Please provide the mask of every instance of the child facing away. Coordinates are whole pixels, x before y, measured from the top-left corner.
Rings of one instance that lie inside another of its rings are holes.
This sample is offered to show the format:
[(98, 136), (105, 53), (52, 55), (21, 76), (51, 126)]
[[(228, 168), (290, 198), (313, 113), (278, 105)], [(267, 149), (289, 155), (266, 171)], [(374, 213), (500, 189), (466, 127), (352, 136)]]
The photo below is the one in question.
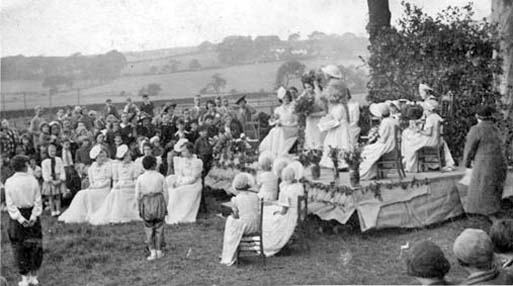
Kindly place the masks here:
[(149, 246), (150, 252), (150, 256), (146, 259), (151, 262), (164, 256), (161, 249), (162, 245), (164, 222), (167, 211), (167, 200), (168, 202), (167, 188), (164, 176), (155, 170), (157, 166), (157, 162), (154, 156), (148, 155), (143, 158), (142, 163), (145, 172), (137, 178), (135, 188), (135, 197), (137, 201), (140, 216), (144, 222), (144, 228)]
[(274, 174), (272, 170), (273, 164), (274, 159), (272, 154), (268, 152), (263, 152), (259, 157), (258, 161), (258, 165), (260, 169), (260, 173), (257, 175), (256, 182), (259, 190), (258, 195), (259, 197), (264, 199), (264, 201), (273, 201), (277, 200), (278, 196), (278, 176)]
[(48, 196), (51, 213), (52, 216), (56, 216), (60, 215), (61, 211), (61, 197), (66, 191), (66, 176), (63, 163), (60, 157), (56, 157), (56, 146), (52, 144), (48, 145), (48, 159), (43, 160), (42, 164), (43, 186), (43, 195)]

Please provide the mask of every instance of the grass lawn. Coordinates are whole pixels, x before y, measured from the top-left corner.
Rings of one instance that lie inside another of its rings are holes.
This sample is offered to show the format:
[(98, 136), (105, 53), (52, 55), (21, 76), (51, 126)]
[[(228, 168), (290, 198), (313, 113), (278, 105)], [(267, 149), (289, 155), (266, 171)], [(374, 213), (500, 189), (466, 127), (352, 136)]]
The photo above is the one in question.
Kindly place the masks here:
[[(452, 280), (459, 280), (465, 276), (452, 255), (452, 243), (459, 233), (467, 227), (480, 227), (488, 231), (488, 223), (462, 218), (425, 229), (407, 230), (392, 229), (362, 233), (358, 230), (342, 229), (341, 233), (330, 235), (315, 232), (317, 223), (313, 218), (309, 223), (312, 229), (309, 241), (311, 248), (310, 252), (292, 248), (283, 254), (267, 259), (267, 265), (263, 268), (258, 258), (245, 258), (238, 267), (227, 267), (219, 264), (223, 238), (224, 219), (214, 215), (215, 209), (208, 216), (204, 216), (195, 224), (165, 226), (166, 249), (164, 258), (155, 262), (146, 262), (143, 242), (144, 238), (142, 222), (96, 227), (85, 224), (75, 225), (62, 224), (47, 215), (43, 216), (44, 246), (44, 262), (39, 274), (42, 285), (225, 285), (273, 285), (296, 284), (418, 284), (405, 274), (405, 262), (399, 257), (401, 245), (424, 239), (432, 240), (441, 247), (453, 266), (448, 276)], [(12, 251), (6, 235), (7, 213), (2, 213), (1, 273), (12, 286), (19, 278), (13, 263)]]

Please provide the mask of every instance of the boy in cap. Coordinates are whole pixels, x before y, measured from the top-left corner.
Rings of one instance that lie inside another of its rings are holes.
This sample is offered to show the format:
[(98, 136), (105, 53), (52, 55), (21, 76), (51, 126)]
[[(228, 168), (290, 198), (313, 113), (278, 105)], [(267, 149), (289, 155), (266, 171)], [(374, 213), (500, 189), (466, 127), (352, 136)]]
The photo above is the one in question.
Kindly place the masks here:
[(444, 278), (450, 269), (450, 264), (444, 255), (443, 251), (435, 244), (429, 241), (421, 241), (413, 246), (408, 252), (407, 261), (407, 274), (414, 277), (423, 285), (450, 285)]
[(467, 285), (474, 285), (478, 284), (491, 285), (509, 285), (513, 284), (513, 274), (509, 273), (504, 270), (497, 267), (494, 262), (494, 253), (493, 244), (489, 236), (483, 230), (470, 228), (464, 230), (456, 239), (453, 246), (453, 251), (459, 263), (469, 274), (469, 275), (462, 284)]
[(11, 165), (15, 172), (5, 183), (6, 203), (10, 219), (9, 220), (8, 235), (14, 251), (14, 257), (23, 279), (18, 284), (19, 286), (38, 285), (37, 272), (41, 265), (43, 256), (42, 241), (42, 231), (39, 217), (42, 212), (42, 200), (39, 185), (36, 179), (31, 175), (27, 173), (28, 167), (28, 157), (24, 156), (16, 156), (11, 160)]

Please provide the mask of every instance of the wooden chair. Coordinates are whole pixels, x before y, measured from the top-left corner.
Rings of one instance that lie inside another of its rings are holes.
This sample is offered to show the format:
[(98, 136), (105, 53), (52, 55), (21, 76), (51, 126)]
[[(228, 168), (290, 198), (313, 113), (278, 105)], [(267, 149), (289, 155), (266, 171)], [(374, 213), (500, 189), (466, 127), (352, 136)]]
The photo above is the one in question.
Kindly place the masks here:
[(297, 209), (298, 215), (297, 220), (297, 224), (292, 237), (292, 242), (297, 243), (304, 249), (308, 251), (310, 250), (310, 246), (308, 242), (309, 234), (307, 223), (308, 207), (308, 199), (307, 201), (308, 196), (305, 189), (305, 196), (298, 196), (297, 205)]
[(437, 164), (436, 170), (441, 170), (443, 162), (443, 147), (444, 147), (442, 138), (443, 132), (443, 126), (444, 122), (441, 122), (440, 129), (440, 136), (438, 142), (436, 146), (423, 147), (417, 151), (417, 159), (418, 157), (417, 167), (418, 171), (422, 172), (426, 172), (430, 170), (429, 166), (433, 164)]
[(264, 203), (263, 199), (260, 199), (260, 211), (259, 226), (259, 230), (255, 233), (247, 234), (243, 235), (241, 240), (237, 249), (237, 266), (239, 263), (239, 259), (241, 256), (241, 254), (245, 254), (242, 256), (260, 256), (262, 264), (265, 266), (265, 256), (263, 246), (263, 231), (262, 233)]
[(403, 165), (402, 159), (403, 159), (401, 151), (401, 135), (400, 128), (396, 126), (394, 133), (396, 145), (395, 143), (395, 149), (381, 156), (377, 163), (377, 175), (378, 179), (384, 179), (386, 176), (386, 172), (395, 171), (399, 176), (401, 180), (406, 176)]

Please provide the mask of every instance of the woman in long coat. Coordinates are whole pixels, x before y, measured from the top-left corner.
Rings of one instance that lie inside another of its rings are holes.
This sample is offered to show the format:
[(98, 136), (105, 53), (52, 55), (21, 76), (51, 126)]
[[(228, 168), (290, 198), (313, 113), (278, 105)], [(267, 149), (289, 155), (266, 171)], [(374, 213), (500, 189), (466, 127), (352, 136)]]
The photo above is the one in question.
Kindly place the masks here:
[(466, 168), (473, 168), (469, 187), (464, 208), (467, 213), (487, 215), (492, 215), (499, 211), (502, 194), (506, 177), (507, 168), (498, 129), (493, 124), (491, 117), (494, 110), (490, 107), (482, 107), (477, 114), (478, 124), (472, 127), (467, 135), (464, 153), (464, 164)]

